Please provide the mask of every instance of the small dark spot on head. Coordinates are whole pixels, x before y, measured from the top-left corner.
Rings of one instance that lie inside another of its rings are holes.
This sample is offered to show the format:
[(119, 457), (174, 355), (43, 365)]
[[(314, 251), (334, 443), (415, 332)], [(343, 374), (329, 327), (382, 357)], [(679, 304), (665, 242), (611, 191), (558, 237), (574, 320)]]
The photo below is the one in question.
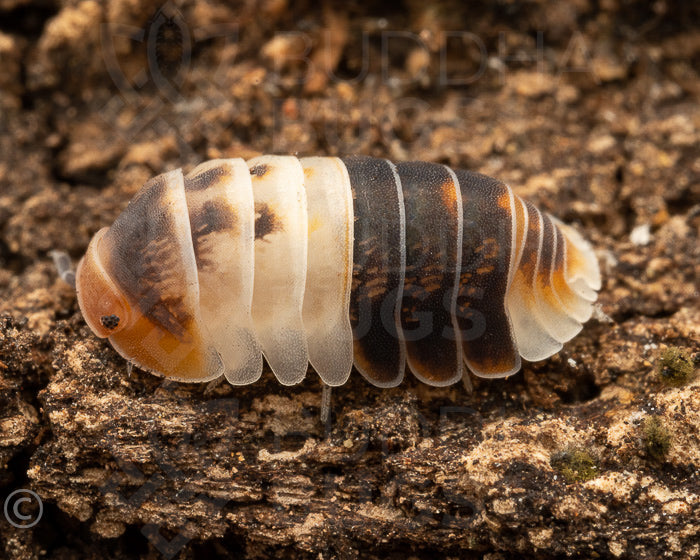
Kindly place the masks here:
[(262, 239), (267, 235), (281, 230), (282, 228), (280, 221), (268, 204), (264, 203), (256, 203), (255, 206), (256, 217), (255, 222), (255, 239)]
[(266, 175), (269, 170), (269, 166), (266, 164), (259, 164), (250, 168), (250, 172), (251, 176), (260, 177), (264, 177), (262, 176)]
[(120, 319), (117, 315), (111, 314), (113, 315), (106, 315), (101, 317), (100, 321), (103, 327), (109, 330), (115, 329), (119, 325)]
[(193, 177), (189, 178), (186, 177), (184, 183), (186, 191), (196, 191), (205, 190), (218, 183), (221, 179), (225, 178), (228, 174), (226, 170), (222, 165), (218, 167), (214, 167), (200, 173)]

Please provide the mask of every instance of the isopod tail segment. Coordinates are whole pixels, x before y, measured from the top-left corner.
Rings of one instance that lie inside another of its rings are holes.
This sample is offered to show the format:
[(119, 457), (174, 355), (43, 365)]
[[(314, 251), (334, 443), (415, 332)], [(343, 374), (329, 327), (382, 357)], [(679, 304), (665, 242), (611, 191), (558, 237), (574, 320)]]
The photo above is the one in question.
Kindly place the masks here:
[(155, 177), (144, 186), (110, 228), (97, 232), (77, 270), (78, 301), (88, 324), (98, 336), (107, 337), (119, 353), (140, 368), (182, 381), (207, 381), (223, 375), (234, 385), (246, 385), (260, 378), (264, 358), (281, 384), (294, 385), (305, 377), (309, 362), (328, 387), (345, 384), (353, 366), (374, 386), (391, 387), (400, 384), (407, 366), (425, 384), (447, 386), (465, 377), (465, 367), (480, 377), (504, 377), (517, 372), (522, 360), (541, 360), (558, 351), (588, 320), (601, 283), (598, 265), (591, 246), (574, 230), (517, 197), (506, 184), (484, 175), (423, 162), (398, 163), (370, 157), (321, 157), (261, 156), (251, 160), (233, 159), (207, 161), (185, 176), (180, 169)]

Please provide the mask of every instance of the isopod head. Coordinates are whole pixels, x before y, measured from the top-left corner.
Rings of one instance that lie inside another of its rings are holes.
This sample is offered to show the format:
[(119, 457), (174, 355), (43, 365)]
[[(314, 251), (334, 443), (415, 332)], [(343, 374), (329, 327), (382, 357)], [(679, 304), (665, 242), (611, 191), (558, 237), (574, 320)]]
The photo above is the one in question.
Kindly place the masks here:
[(79, 263), (76, 275), (76, 285), (79, 305), (88, 325), (99, 336), (107, 339), (121, 355), (141, 369), (183, 381), (203, 381), (217, 377), (222, 373), (221, 359), (208, 342), (203, 330), (196, 303), (199, 297), (192, 244), (181, 241), (191, 239), (190, 225), (184, 201), (183, 177), (180, 171), (162, 175), (147, 184), (111, 227), (100, 230), (93, 238), (85, 256)]
[(123, 330), (131, 321), (132, 311), (127, 299), (120, 289), (116, 286), (103, 266), (99, 251), (100, 241), (108, 229), (103, 227), (93, 238), (85, 255), (78, 265), (76, 280), (77, 296), (82, 313), (90, 329), (98, 336), (102, 338), (107, 338)]

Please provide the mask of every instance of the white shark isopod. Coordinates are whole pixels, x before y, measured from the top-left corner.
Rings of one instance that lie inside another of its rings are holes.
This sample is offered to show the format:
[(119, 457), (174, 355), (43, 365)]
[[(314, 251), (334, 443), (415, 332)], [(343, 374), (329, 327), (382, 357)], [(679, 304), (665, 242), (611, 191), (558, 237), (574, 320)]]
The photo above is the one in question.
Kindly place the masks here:
[(448, 385), (462, 378), (465, 364), (477, 377), (503, 377), (518, 371), (522, 358), (538, 361), (557, 352), (588, 320), (601, 283), (597, 262), (589, 244), (576, 232), (513, 194), (507, 185), (483, 175), (423, 162), (395, 163), (370, 157), (321, 157), (261, 156), (249, 161), (231, 159), (208, 161), (185, 176), (179, 169), (156, 177), (145, 185), (111, 227), (98, 231), (78, 267), (76, 281), (80, 308), (90, 328), (100, 337), (108, 337), (115, 349), (130, 362), (143, 369), (182, 381), (207, 381), (223, 375), (233, 384), (248, 384), (260, 378), (264, 356), (278, 380), (287, 386), (302, 381), (310, 364), (328, 386), (345, 384), (353, 366), (372, 384), (385, 388), (401, 383), (406, 365), (421, 380), (434, 386)]

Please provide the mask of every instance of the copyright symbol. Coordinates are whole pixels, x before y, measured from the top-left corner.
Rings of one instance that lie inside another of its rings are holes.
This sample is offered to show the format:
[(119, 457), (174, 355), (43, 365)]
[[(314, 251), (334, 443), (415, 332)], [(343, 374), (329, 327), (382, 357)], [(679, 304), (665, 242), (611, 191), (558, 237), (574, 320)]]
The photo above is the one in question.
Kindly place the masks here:
[(43, 504), (38, 494), (30, 490), (24, 489), (18, 489), (9, 494), (6, 499), (4, 505), (4, 513), (5, 517), (10, 524), (16, 528), (24, 529), (33, 527), (39, 522), (43, 514)]

